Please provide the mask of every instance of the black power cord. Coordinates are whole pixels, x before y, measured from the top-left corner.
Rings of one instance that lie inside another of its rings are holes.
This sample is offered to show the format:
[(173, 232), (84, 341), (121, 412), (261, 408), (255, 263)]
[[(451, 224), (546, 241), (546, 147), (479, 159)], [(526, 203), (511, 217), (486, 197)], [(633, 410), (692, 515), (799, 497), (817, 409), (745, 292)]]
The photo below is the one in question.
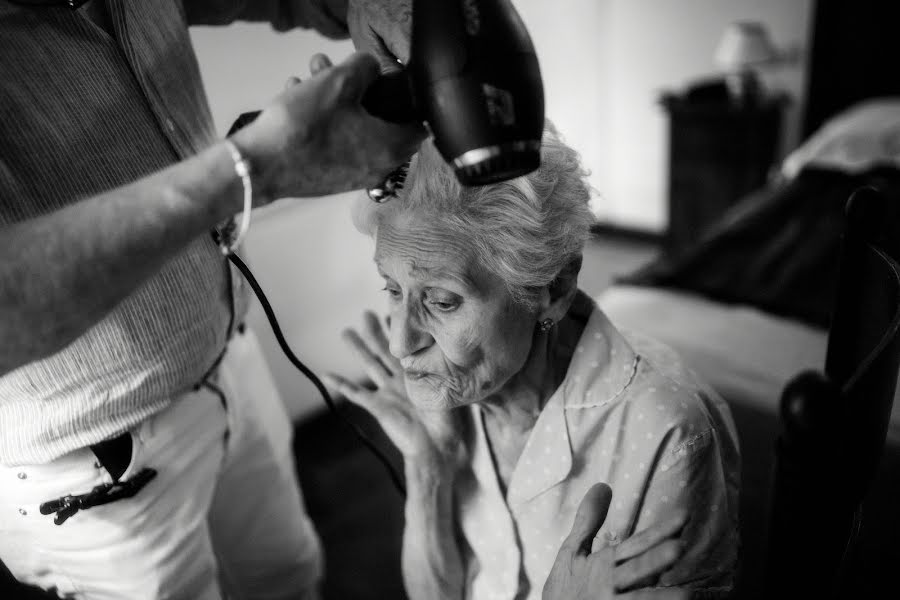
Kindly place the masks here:
[[(227, 257), (241, 272), (249, 283), (262, 306), (278, 343), (288, 360), (310, 380), (319, 391), (324, 401), (333, 414), (358, 437), (363, 444), (373, 453), (386, 469), (394, 485), (401, 495), (405, 496), (405, 486), (402, 479), (384, 454), (361, 429), (358, 425), (348, 419), (339, 411), (327, 390), (318, 377), (296, 357), (284, 337), (273, 310), (263, 291), (247, 265), (233, 252), (228, 252)], [(237, 118), (228, 131), (227, 136), (232, 135), (255, 120), (259, 115), (261, 111), (244, 112)], [(219, 235), (216, 231), (212, 232), (214, 242), (219, 243)]]
[(313, 371), (300, 361), (289, 346), (283, 334), (272, 307), (263, 291), (247, 265), (235, 253), (228, 253), (228, 258), (241, 272), (247, 280), (260, 302), (269, 322), (276, 339), (283, 352), (290, 362), (308, 378), (318, 390), (327, 406), (335, 416), (357, 436), (360, 440), (376, 457), (386, 469), (394, 485), (401, 495), (405, 496), (405, 486), (401, 478), (387, 457), (374, 443), (358, 425), (350, 420), (338, 410), (327, 389)]

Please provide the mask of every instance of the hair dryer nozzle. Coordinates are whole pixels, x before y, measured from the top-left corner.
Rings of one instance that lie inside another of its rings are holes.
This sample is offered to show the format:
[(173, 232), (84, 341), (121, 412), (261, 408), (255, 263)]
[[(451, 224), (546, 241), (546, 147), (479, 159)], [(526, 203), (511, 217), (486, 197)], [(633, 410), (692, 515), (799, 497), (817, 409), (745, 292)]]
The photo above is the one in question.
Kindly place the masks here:
[(541, 140), (526, 140), (509, 142), (471, 150), (467, 151), (453, 160), (453, 166), (458, 180), (464, 185), (473, 186), (484, 185), (504, 181), (528, 174), (539, 167)]

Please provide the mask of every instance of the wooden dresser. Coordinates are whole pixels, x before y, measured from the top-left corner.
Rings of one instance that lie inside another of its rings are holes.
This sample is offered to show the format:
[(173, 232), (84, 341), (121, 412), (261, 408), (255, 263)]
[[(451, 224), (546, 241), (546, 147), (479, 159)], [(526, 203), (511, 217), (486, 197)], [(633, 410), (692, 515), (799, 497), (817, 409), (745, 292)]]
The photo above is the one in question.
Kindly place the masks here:
[(775, 96), (751, 103), (740, 104), (728, 101), (692, 101), (678, 95), (664, 94), (660, 101), (669, 118), (669, 177), (668, 194), (669, 222), (666, 238), (666, 250), (679, 251), (696, 241), (710, 225), (743, 196), (763, 185), (775, 161), (780, 138), (782, 116), (786, 101), (785, 96)]

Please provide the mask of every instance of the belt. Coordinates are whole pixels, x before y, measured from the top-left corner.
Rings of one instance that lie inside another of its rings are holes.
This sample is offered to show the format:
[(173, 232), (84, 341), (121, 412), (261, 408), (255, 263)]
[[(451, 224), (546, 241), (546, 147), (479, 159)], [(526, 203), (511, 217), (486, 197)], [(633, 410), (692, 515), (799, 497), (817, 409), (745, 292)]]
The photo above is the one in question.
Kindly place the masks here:
[(41, 513), (45, 515), (56, 513), (54, 524), (61, 525), (70, 517), (79, 511), (134, 496), (156, 476), (156, 469), (144, 468), (125, 481), (119, 481), (131, 462), (133, 443), (130, 431), (116, 437), (90, 446), (100, 465), (108, 471), (113, 482), (96, 486), (86, 494), (68, 495), (42, 503), (39, 508)]
[[(144, 468), (125, 481), (119, 481), (131, 462), (133, 446), (133, 440), (131, 432), (124, 432), (118, 436), (95, 444), (89, 447), (97, 459), (99, 465), (107, 470), (112, 479), (112, 483), (95, 486), (89, 493), (77, 495), (67, 495), (41, 504), (39, 508), (41, 513), (46, 515), (56, 513), (54, 521), (57, 525), (61, 525), (70, 517), (80, 510), (109, 503), (121, 499), (133, 497), (156, 476), (157, 472), (154, 468)], [(224, 406), (226, 400), (223, 392), (208, 381), (213, 378), (227, 350), (226, 346), (202, 379), (193, 389), (198, 390), (204, 383), (218, 394)], [(245, 330), (244, 324), (240, 323), (236, 329), (238, 334), (243, 334)]]

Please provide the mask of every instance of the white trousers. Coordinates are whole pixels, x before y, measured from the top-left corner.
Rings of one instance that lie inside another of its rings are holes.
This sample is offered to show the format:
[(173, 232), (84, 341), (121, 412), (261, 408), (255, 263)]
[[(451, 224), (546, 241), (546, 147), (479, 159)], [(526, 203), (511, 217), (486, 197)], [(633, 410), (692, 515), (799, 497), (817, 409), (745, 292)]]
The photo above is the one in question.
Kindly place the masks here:
[(82, 494), (112, 479), (88, 448), (73, 452), (49, 464), (21, 467), (0, 467), (0, 558), (18, 580), (50, 590), (65, 598), (146, 600), (177, 599), (189, 600), (315, 598), (322, 573), (322, 558), (319, 540), (306, 513), (294, 469), (291, 446), (292, 428), (254, 335), (248, 330), (231, 341), (217, 373), (202, 388), (176, 399), (170, 407), (133, 429), (132, 460), (122, 478), (123, 482), (145, 467), (155, 468), (159, 474), (134, 497), (80, 511), (59, 526), (54, 524), (52, 515), (40, 515), (39, 504), (69, 494)]

